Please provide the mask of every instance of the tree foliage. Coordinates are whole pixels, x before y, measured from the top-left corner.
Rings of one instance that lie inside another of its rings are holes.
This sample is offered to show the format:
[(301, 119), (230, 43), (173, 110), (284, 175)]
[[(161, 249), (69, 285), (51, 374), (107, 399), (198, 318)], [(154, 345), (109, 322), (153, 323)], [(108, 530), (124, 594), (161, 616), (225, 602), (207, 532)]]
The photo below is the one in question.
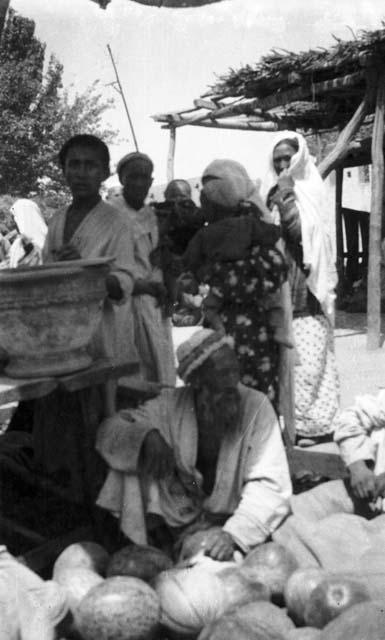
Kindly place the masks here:
[(63, 65), (52, 55), (45, 66), (45, 45), (35, 36), (35, 21), (26, 18), (11, 10), (3, 34), (0, 47), (0, 192), (26, 196), (35, 193), (61, 196), (64, 187), (60, 169), (57, 163), (57, 152), (67, 138), (77, 133), (92, 133), (101, 137), (108, 143), (116, 137), (116, 132), (103, 127), (103, 115), (112, 105), (112, 101), (105, 101), (100, 94), (97, 81), (83, 93), (73, 95), (62, 87)]

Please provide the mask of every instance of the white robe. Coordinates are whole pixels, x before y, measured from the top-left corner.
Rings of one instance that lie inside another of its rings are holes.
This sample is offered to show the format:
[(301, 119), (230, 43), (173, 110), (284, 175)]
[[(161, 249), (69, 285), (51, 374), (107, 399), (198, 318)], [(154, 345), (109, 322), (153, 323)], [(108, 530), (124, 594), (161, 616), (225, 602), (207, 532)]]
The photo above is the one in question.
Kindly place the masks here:
[[(135, 328), (135, 342), (138, 353), (142, 375), (146, 380), (175, 386), (176, 379), (175, 366), (171, 327), (171, 320), (163, 316), (155, 298), (149, 295), (135, 295), (132, 300)], [(138, 211), (129, 206), (122, 196), (118, 196), (114, 201), (114, 205), (126, 219), (133, 231), (134, 257), (134, 278), (162, 282), (163, 278), (161, 270), (151, 264), (150, 257), (152, 251), (158, 246), (159, 238), (157, 219), (151, 207), (147, 206)]]
[[(348, 466), (359, 460), (369, 460), (373, 462), (375, 475), (385, 473), (385, 391), (380, 391), (377, 396), (365, 395), (357, 397), (354, 405), (340, 412), (335, 422), (334, 439), (338, 444), (343, 461)], [(383, 502), (385, 507), (385, 499)]]
[(99, 428), (96, 448), (110, 467), (110, 471), (97, 503), (102, 507), (120, 516), (121, 527), (125, 534), (137, 542), (144, 542), (139, 528), (144, 524), (134, 518), (139, 512), (132, 490), (132, 479), (136, 473), (139, 454), (144, 438), (151, 429), (158, 429), (173, 450), (178, 471), (172, 478), (152, 483), (142, 495), (145, 503), (145, 511), (161, 515), (172, 528), (187, 525), (197, 517), (202, 509), (213, 514), (228, 515), (223, 529), (231, 534), (237, 543), (244, 551), (264, 541), (279, 525), (289, 512), (289, 501), (292, 489), (287, 460), (277, 419), (271, 404), (263, 394), (240, 384), (241, 407), (239, 424), (233, 434), (224, 435), (218, 457), (215, 483), (210, 497), (202, 493), (203, 478), (196, 468), (198, 432), (193, 393), (190, 387), (164, 390), (160, 396), (132, 412), (124, 412), (104, 421)]
[[(117, 304), (106, 297), (104, 304), (101, 326), (91, 345), (91, 349), (95, 357), (109, 356), (122, 361), (137, 361), (133, 337), (133, 320), (130, 302), (133, 285), (133, 233), (117, 211), (105, 202), (101, 200), (85, 217), (74, 233), (70, 241), (71, 245), (78, 250), (82, 258), (88, 258), (111, 257), (115, 259), (111, 271), (118, 279), (124, 296)], [(54, 253), (63, 247), (63, 237), (67, 208), (56, 213), (49, 222), (47, 235), (43, 251), (43, 262), (54, 262)]]

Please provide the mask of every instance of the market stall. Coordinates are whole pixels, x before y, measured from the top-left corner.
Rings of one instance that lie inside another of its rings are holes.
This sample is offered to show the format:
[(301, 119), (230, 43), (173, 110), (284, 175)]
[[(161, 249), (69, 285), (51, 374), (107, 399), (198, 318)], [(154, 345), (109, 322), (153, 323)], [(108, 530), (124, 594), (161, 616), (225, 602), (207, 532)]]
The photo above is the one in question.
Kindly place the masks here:
[[(368, 299), (368, 323), (367, 348), (372, 349), (380, 348), (380, 252), (383, 184), (383, 132), (385, 81), (384, 61), (385, 45), (385, 28), (374, 31), (364, 31), (354, 34), (354, 39), (347, 41), (338, 40), (331, 49), (317, 48), (305, 52), (295, 53), (276, 49), (255, 64), (231, 71), (218, 78), (217, 82), (200, 98), (196, 99), (192, 107), (184, 110), (154, 115), (153, 119), (170, 132), (168, 164), (168, 179), (172, 179), (177, 129), (186, 126), (194, 126), (245, 131), (272, 132), (285, 129), (298, 130), (313, 138), (316, 155), (322, 157), (318, 168), (324, 178), (336, 170), (336, 208), (337, 264), (341, 274), (344, 262), (342, 239), (341, 197), (344, 162), (351, 162), (352, 143), (357, 139), (356, 146), (360, 146), (359, 138), (371, 136), (369, 160), (372, 164), (372, 188), (369, 240)], [(325, 155), (325, 146), (333, 140), (332, 150)]]

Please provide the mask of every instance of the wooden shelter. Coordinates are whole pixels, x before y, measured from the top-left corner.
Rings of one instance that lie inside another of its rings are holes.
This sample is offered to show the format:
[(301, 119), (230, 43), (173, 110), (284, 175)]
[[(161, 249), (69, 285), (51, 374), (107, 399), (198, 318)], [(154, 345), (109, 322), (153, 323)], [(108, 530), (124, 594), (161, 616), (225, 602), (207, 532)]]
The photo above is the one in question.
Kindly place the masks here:
[[(338, 40), (330, 49), (318, 48), (298, 53), (281, 50), (274, 50), (255, 64), (232, 70), (220, 77), (204, 96), (196, 100), (191, 108), (181, 111), (155, 115), (154, 119), (171, 132), (168, 162), (168, 178), (172, 179), (177, 129), (186, 125), (252, 131), (276, 131), (284, 129), (298, 130), (307, 135), (313, 134), (321, 146), (326, 136), (337, 141), (317, 166), (324, 179), (331, 171), (336, 170), (336, 223), (338, 260), (343, 261), (341, 205), (343, 170), (344, 163), (354, 163), (354, 153), (366, 162), (372, 163), (372, 183), (369, 234), (368, 305), (368, 330), (367, 345), (370, 350), (380, 347), (380, 271), (381, 229), (384, 169), (383, 143), (385, 95), (385, 23), (380, 30), (372, 31), (360, 31), (351, 41)], [(357, 140), (363, 129), (370, 134), (369, 144)]]
[[(147, 6), (152, 6), (160, 8), (162, 7), (175, 8), (187, 8), (196, 7), (213, 3), (221, 1), (222, 0), (132, 0), (134, 1)], [(101, 8), (105, 9), (112, 0), (91, 0), (100, 5)]]

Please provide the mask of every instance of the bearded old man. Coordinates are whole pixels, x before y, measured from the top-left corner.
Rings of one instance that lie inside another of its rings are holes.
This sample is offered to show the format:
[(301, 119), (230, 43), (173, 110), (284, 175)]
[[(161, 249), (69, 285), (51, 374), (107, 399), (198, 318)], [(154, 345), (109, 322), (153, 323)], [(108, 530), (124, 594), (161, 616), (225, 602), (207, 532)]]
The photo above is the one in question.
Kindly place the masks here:
[(183, 538), (188, 545), (188, 536), (200, 530), (208, 530), (205, 553), (218, 561), (230, 559), (237, 550), (244, 552), (266, 540), (288, 514), (292, 489), (286, 456), (276, 415), (267, 396), (240, 383), (238, 362), (234, 351), (232, 338), (209, 329), (200, 329), (178, 347), (179, 375), (185, 383), (184, 387), (163, 390), (161, 394), (135, 411), (123, 412), (103, 422), (98, 432), (97, 449), (111, 468), (97, 503), (120, 517), (122, 532), (134, 542), (144, 543), (137, 517), (138, 508), (132, 488), (132, 480), (136, 473), (142, 489), (136, 500), (143, 500), (144, 512), (143, 524), (147, 529), (149, 542), (157, 543), (166, 537), (175, 544)]

